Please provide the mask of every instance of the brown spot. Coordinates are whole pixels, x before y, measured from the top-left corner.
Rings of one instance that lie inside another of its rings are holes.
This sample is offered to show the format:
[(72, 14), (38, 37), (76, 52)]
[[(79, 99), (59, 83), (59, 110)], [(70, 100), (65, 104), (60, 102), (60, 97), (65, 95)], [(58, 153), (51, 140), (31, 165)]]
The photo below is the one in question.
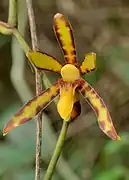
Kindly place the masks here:
[(64, 79), (60, 79), (60, 81), (58, 81), (58, 83), (59, 87), (63, 89), (64, 88), (66, 89), (64, 90), (69, 90), (70, 87), (77, 88), (78, 86), (78, 82), (77, 81), (73, 82), (67, 82), (62, 80)]
[(87, 73), (89, 73), (95, 70), (95, 68), (89, 70), (87, 70)]
[(117, 140), (118, 138), (117, 134), (114, 128), (113, 126), (111, 130), (107, 132), (107, 135), (113, 140)]
[(103, 108), (107, 108), (103, 100), (93, 88), (92, 90), (92, 94), (94, 94), (96, 98), (100, 101), (101, 105)]
[[(35, 116), (42, 110), (45, 105), (45, 104), (41, 105), (40, 105), (37, 107), (35, 113), (36, 111)], [(46, 104), (47, 104), (47, 103), (46, 102)]]
[(80, 92), (84, 97), (85, 95), (85, 91), (82, 87), (80, 90)]
[(79, 79), (79, 81), (78, 79), (76, 83), (78, 84), (78, 88), (81, 94), (82, 93), (85, 97), (85, 93), (87, 90), (87, 92), (91, 90), (91, 89), (90, 85), (86, 84), (86, 83), (83, 79)]
[(105, 122), (103, 121), (99, 121), (99, 125), (102, 130), (106, 129), (105, 128)]
[(76, 101), (74, 104), (73, 109), (71, 115), (71, 120), (74, 120), (75, 119), (80, 115), (81, 111), (81, 105), (79, 101)]
[(84, 86), (85, 90), (86, 91), (88, 92), (91, 91), (91, 87), (87, 85)]
[(20, 121), (19, 125), (21, 125), (31, 120), (32, 120), (33, 117), (28, 117), (30, 118), (24, 118)]
[(86, 72), (87, 73), (89, 73), (91, 71), (87, 69)]
[(81, 93), (84, 95), (85, 95), (85, 90), (82, 82), (80, 78), (79, 81), (78, 79), (76, 83), (78, 84), (78, 89), (80, 92)]
[(15, 118), (16, 117), (20, 116), (23, 112), (23, 107), (15, 114)]
[(86, 69), (82, 72), (80, 68), (79, 68), (81, 75), (84, 75), (89, 73), (95, 70), (95, 68), (91, 69), (90, 70)]

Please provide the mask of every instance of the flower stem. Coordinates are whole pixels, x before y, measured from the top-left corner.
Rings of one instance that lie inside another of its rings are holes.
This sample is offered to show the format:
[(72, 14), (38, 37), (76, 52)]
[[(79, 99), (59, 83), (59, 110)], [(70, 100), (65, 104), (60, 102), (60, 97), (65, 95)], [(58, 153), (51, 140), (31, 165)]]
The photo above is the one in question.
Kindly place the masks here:
[(17, 22), (17, 0), (9, 0), (9, 8), (8, 19), (8, 23), (11, 25), (16, 26)]
[[(36, 124), (37, 122), (36, 137), (36, 161), (35, 176), (35, 180), (40, 180), (40, 170), (41, 158), (41, 154), (42, 138), (42, 113), (39, 113), (37, 117), (37, 121)], [(38, 51), (39, 49), (39, 44), (36, 31), (36, 26), (34, 13), (33, 9), (32, 0), (26, 0), (27, 7), (29, 20), (30, 30), (31, 34), (32, 46), (33, 51)], [(40, 94), (42, 91), (42, 81), (41, 72), (35, 68), (35, 72), (36, 88), (36, 95)]]
[[(3, 34), (6, 34), (5, 31), (6, 30), (8, 35), (9, 33), (10, 35), (12, 31), (12, 33), (16, 38), (23, 49), (25, 53), (26, 53), (31, 50), (29, 46), (24, 39), (18, 30), (18, 29), (15, 28), (17, 24), (17, 0), (9, 0), (9, 6), (8, 21), (8, 26), (5, 30), (3, 29), (4, 33), (3, 31)], [(3, 27), (1, 27), (2, 30)]]
[(31, 49), (20, 33), (17, 29), (14, 28), (12, 32), (13, 32), (13, 34), (16, 38), (18, 42), (21, 46), (23, 49), (26, 55)]
[(57, 142), (56, 147), (54, 151), (53, 155), (51, 159), (47, 170), (45, 175), (44, 180), (49, 180), (51, 179), (53, 174), (58, 160), (62, 151), (62, 150), (64, 143), (67, 132), (68, 127), (69, 123), (65, 121), (63, 121), (63, 123), (60, 135), (59, 134), (59, 138)]

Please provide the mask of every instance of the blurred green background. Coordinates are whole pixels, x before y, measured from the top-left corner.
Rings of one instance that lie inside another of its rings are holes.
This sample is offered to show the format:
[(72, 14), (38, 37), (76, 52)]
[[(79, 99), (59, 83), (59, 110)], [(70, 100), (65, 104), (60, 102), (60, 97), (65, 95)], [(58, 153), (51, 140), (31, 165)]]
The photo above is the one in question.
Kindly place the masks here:
[[(74, 30), (78, 60), (81, 64), (85, 53), (90, 52), (97, 52), (97, 70), (83, 77), (94, 87), (104, 100), (108, 106), (111, 113), (114, 124), (122, 139), (123, 140), (118, 142), (112, 141), (102, 133), (98, 126), (94, 113), (86, 102), (82, 98), (82, 112), (80, 117), (70, 125), (65, 145), (54, 175), (53, 180), (129, 180), (129, 0), (123, 0), (63, 0), (33, 0), (36, 19), (38, 36), (41, 50), (54, 56), (63, 61), (63, 57), (60, 49), (53, 32), (52, 25), (53, 17), (55, 13), (59, 12), (65, 15), (70, 21)], [(0, 35), (0, 180), (33, 180), (35, 170), (35, 146), (36, 122), (32, 121), (22, 126), (17, 128), (4, 137), (2, 135), (2, 130), (5, 124), (10, 118), (25, 102), (33, 97), (35, 93), (35, 82), (34, 73), (27, 61), (22, 50), (15, 39), (8, 36)], [(43, 177), (56, 143), (57, 138), (59, 134), (62, 122), (53, 103), (44, 111), (43, 122), (42, 165), (41, 163)], [(18, 0), (18, 5), (19, 30), (25, 38), (31, 45), (29, 28), (27, 16), (26, 7), (24, 0)], [(8, 14), (8, 0), (0, 0), (0, 20), (6, 21)], [(55, 82), (57, 77), (50, 73), (46, 73), (51, 82)]]

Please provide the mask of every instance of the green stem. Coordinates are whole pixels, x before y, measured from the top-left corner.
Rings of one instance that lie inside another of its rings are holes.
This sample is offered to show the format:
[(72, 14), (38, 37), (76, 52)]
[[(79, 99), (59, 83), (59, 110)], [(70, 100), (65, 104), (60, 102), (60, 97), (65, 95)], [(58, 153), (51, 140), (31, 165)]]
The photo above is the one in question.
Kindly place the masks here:
[(26, 55), (31, 49), (29, 46), (20, 33), (17, 29), (13, 29), (13, 34), (16, 38), (19, 43), (23, 49)]
[(23, 49), (26, 55), (27, 55), (27, 54), (31, 49), (20, 33), (18, 29), (15, 28), (17, 21), (17, 0), (10, 0), (9, 3), (9, 12), (8, 23), (7, 23), (0, 21), (0, 33), (4, 34), (5, 35), (9, 35), (13, 34), (16, 38), (19, 43)]
[(17, 0), (9, 0), (9, 10), (8, 19), (8, 23), (13, 26), (16, 26), (17, 20)]
[(68, 127), (69, 123), (70, 122), (63, 121), (63, 123), (60, 135), (56, 145), (56, 147), (54, 151), (53, 155), (51, 159), (47, 170), (45, 175), (44, 180), (49, 180), (51, 179), (53, 174), (58, 160), (62, 151), (62, 150), (64, 143)]

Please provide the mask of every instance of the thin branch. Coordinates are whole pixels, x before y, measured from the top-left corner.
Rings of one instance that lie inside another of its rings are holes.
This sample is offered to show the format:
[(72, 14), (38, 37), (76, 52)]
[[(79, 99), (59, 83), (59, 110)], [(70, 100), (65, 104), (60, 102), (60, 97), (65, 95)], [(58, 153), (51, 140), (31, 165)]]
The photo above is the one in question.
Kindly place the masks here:
[(70, 122), (63, 121), (63, 123), (60, 135), (59, 134), (59, 138), (57, 142), (55, 150), (49, 164), (47, 171), (45, 175), (44, 180), (51, 180), (53, 174), (56, 167), (56, 165), (62, 151), (63, 146), (65, 141), (65, 138), (66, 136), (69, 123)]
[(36, 26), (34, 13), (32, 4), (32, 0), (26, 0), (27, 7), (29, 20), (31, 35), (32, 43), (32, 47), (34, 51), (38, 51), (39, 50), (39, 46), (36, 30)]
[[(35, 176), (35, 180), (40, 180), (40, 168), (41, 156), (41, 152), (42, 136), (42, 113), (40, 113), (37, 118), (37, 123), (36, 138), (37, 136), (36, 141), (36, 165)], [(27, 7), (29, 20), (31, 34), (32, 44), (33, 51), (38, 51), (39, 49), (39, 45), (37, 36), (36, 31), (36, 25), (35, 21), (33, 8), (32, 4), (32, 0), (26, 0)], [(36, 95), (38, 95), (42, 90), (42, 85), (41, 72), (35, 69), (36, 83)]]

